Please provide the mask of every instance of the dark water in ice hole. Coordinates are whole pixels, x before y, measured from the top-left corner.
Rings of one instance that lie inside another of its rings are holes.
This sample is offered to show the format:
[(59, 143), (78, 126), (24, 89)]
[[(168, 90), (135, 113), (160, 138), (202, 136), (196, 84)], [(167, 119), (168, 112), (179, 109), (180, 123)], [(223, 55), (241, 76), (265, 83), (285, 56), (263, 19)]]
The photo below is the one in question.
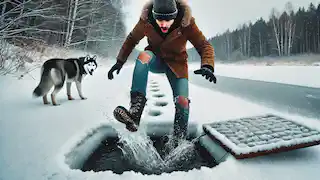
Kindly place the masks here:
[(108, 138), (101, 142), (98, 148), (88, 157), (87, 161), (83, 164), (82, 171), (88, 171), (92, 170), (96, 172), (110, 170), (117, 174), (121, 174), (126, 171), (131, 171), (139, 172), (143, 174), (160, 174), (164, 172), (169, 173), (175, 171), (188, 171), (195, 168), (198, 169), (204, 166), (212, 168), (217, 165), (216, 164), (213, 159), (207, 151), (202, 147), (201, 147), (197, 141), (194, 142), (188, 141), (182, 144), (175, 149), (168, 152), (168, 138), (164, 137), (157, 137), (124, 135), (126, 137), (116, 138)]

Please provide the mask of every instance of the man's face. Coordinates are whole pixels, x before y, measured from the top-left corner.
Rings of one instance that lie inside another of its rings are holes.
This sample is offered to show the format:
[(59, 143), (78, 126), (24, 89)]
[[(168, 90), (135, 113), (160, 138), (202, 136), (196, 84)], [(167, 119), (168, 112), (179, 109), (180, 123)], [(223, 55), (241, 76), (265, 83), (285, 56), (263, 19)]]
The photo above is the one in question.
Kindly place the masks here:
[(169, 29), (174, 22), (174, 19), (168, 21), (166, 20), (156, 20), (157, 23), (163, 33), (167, 33)]

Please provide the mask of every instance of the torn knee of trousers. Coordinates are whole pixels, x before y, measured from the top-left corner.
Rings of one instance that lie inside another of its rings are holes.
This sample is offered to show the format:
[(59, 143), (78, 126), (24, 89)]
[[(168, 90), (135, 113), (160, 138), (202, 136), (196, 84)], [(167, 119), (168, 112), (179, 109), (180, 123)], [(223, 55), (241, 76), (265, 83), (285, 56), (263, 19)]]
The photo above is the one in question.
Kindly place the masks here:
[(140, 53), (138, 57), (138, 59), (142, 64), (146, 64), (149, 63), (150, 59), (151, 61), (151, 56), (146, 52), (144, 51)]
[(182, 96), (176, 96), (174, 99), (174, 103), (185, 109), (189, 109), (190, 100), (186, 97)]

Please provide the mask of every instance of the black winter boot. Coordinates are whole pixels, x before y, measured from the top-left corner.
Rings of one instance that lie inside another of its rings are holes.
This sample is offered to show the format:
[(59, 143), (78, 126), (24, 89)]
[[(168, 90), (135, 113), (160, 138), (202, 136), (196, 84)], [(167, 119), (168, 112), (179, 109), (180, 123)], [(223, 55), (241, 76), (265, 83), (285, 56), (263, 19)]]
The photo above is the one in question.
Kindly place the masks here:
[(130, 113), (131, 117), (137, 125), (139, 125), (141, 117), (142, 114), (147, 100), (145, 96), (142, 93), (138, 92), (131, 92), (131, 97), (129, 113)]
[(190, 108), (189, 106), (190, 100), (188, 99), (187, 105), (183, 106), (178, 102), (181, 101), (181, 97), (177, 97), (174, 99), (175, 107), (175, 112), (173, 129), (173, 133), (171, 137), (167, 136), (165, 146), (163, 151), (165, 154), (169, 154), (171, 152), (176, 148), (183, 142), (187, 139), (188, 131), (189, 110)]
[(117, 120), (125, 124), (126, 124), (126, 128), (130, 131), (137, 131), (140, 123), (141, 116), (143, 112), (146, 102), (147, 101), (145, 96), (142, 93), (138, 92), (131, 92), (130, 108), (129, 111), (125, 108), (121, 106), (118, 106), (114, 111), (114, 115)]
[[(188, 104), (187, 107), (183, 107), (177, 102), (175, 102), (175, 112), (174, 123), (173, 140), (175, 145), (173, 146), (177, 147), (180, 142), (185, 140), (187, 139), (188, 129), (189, 112), (190, 108), (189, 106), (190, 100), (188, 100)], [(177, 98), (176, 101), (179, 101)]]
[(169, 154), (173, 150), (176, 148), (183, 142), (187, 139), (188, 125), (189, 109), (185, 109), (178, 105), (177, 104), (174, 120), (173, 133), (172, 137), (168, 137), (168, 139), (165, 145), (164, 152), (165, 154)]

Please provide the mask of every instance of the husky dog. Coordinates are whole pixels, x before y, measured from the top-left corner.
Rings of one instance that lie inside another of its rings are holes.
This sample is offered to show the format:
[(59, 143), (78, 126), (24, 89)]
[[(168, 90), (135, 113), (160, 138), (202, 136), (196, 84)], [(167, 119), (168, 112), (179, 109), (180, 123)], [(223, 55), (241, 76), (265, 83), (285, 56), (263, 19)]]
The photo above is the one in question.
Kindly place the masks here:
[(50, 89), (54, 86), (54, 89), (51, 95), (51, 100), (53, 105), (59, 105), (55, 98), (56, 94), (61, 90), (66, 79), (66, 85), (68, 100), (75, 100), (71, 95), (71, 83), (75, 82), (80, 98), (84, 100), (88, 98), (84, 97), (81, 88), (81, 83), (83, 78), (88, 74), (92, 75), (94, 71), (97, 67), (96, 56), (91, 57), (88, 55), (85, 57), (64, 59), (60, 59), (56, 58), (45, 61), (41, 68), (41, 77), (40, 82), (33, 92), (33, 97), (38, 97), (43, 96), (43, 104), (49, 104), (47, 99), (47, 95)]

